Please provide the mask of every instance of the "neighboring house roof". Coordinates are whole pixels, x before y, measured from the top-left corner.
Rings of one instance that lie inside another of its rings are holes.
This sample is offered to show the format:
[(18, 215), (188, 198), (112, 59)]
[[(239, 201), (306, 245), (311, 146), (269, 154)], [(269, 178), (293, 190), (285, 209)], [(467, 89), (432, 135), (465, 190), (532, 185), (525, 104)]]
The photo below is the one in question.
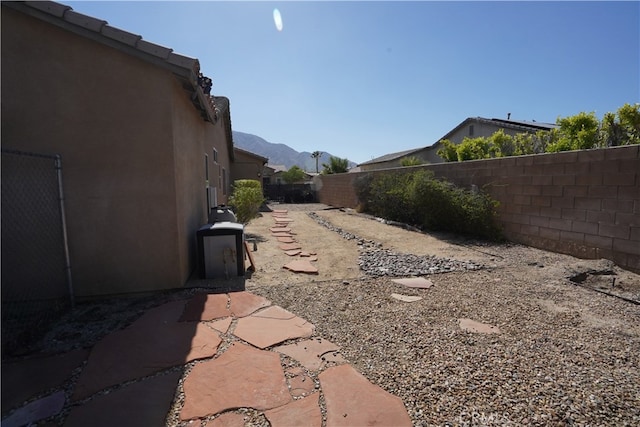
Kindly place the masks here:
[(267, 164), (268, 160), (268, 158), (262, 156), (252, 152), (238, 148), (239, 147), (234, 147), (234, 151), (245, 154), (246, 155), (254, 158), (261, 161), (263, 164)]
[(288, 170), (286, 166), (285, 165), (281, 165), (267, 164), (267, 167), (273, 169), (274, 173), (275, 173)]
[(416, 148), (399, 152), (389, 154), (378, 157), (366, 162), (358, 164), (357, 166), (372, 164), (385, 162), (395, 160), (406, 156), (423, 149), (425, 147), (419, 147), (421, 148)]
[(421, 147), (385, 155), (357, 165), (359, 166), (364, 165), (381, 163), (398, 159), (424, 149), (430, 151), (439, 147), (440, 140), (448, 139), (463, 127), (467, 126), (470, 122), (491, 124), (499, 127), (515, 129), (524, 132), (529, 132), (541, 130), (548, 131), (558, 127), (556, 124), (531, 121), (524, 121), (501, 119), (494, 118), (490, 119), (481, 117), (469, 117), (459, 124), (436, 142), (430, 146), (425, 147)]
[(201, 113), (204, 120), (216, 123), (219, 117), (224, 117), (226, 121), (227, 140), (231, 159), (233, 146), (229, 105), (229, 100), (224, 97), (216, 97), (205, 94), (198, 81), (200, 66), (198, 59), (174, 53), (172, 49), (146, 41), (140, 36), (109, 25), (106, 21), (75, 12), (70, 6), (51, 1), (31, 1), (23, 2), (3, 1), (2, 6), (11, 8), (79, 35), (110, 47), (172, 72), (179, 80), (184, 88), (191, 92), (191, 99), (194, 105)]
[(483, 123), (511, 129), (520, 130), (524, 132), (530, 132), (540, 130), (550, 130), (558, 127), (557, 125), (548, 123), (531, 121), (524, 121), (501, 119), (494, 118), (490, 119), (481, 117), (469, 117), (459, 124), (436, 142), (436, 143), (444, 139), (448, 139), (460, 129), (472, 122), (477, 123)]

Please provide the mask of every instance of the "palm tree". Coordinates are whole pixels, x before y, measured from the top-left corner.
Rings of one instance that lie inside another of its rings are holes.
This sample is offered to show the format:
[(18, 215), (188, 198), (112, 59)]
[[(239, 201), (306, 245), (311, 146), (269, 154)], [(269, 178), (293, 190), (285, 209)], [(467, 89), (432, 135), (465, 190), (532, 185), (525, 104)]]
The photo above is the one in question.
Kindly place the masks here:
[(316, 173), (319, 173), (319, 169), (318, 162), (322, 154), (322, 152), (318, 151), (314, 151), (311, 155), (312, 158), (315, 158), (316, 164)]

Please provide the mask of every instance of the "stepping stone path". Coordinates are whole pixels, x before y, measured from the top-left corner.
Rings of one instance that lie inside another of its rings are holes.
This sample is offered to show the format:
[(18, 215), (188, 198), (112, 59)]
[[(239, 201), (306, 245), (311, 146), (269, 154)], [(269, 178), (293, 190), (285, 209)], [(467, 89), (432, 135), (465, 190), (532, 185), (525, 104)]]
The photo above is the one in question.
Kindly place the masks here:
[(459, 325), (462, 330), (470, 332), (486, 334), (501, 333), (500, 329), (495, 326), (475, 321), (471, 319), (461, 318), (459, 321)]
[(397, 300), (405, 302), (414, 302), (422, 300), (423, 298), (419, 296), (412, 296), (394, 293), (393, 294), (392, 292), (391, 297)]
[(433, 286), (433, 282), (431, 280), (421, 277), (411, 277), (413, 278), (408, 278), (392, 279), (393, 282), (404, 286), (414, 288), (427, 289)]
[[(60, 355), (3, 363), (2, 424), (6, 426), (32, 424), (47, 419), (46, 426), (63, 421), (65, 426), (110, 425), (164, 425), (168, 415), (181, 422), (196, 426), (241, 426), (245, 424), (246, 408), (251, 408), (264, 416), (273, 427), (301, 425), (319, 427), (323, 424), (322, 406), (326, 408), (326, 426), (411, 426), (411, 421), (401, 400), (368, 381), (343, 359), (338, 346), (315, 335), (315, 326), (264, 298), (248, 292), (235, 292), (226, 294), (196, 294), (189, 299), (169, 302), (149, 310), (129, 326), (106, 336), (89, 350), (76, 350)], [(177, 399), (183, 402), (177, 413), (170, 412)], [(54, 418), (57, 414), (66, 414), (64, 419)]]
[(279, 247), (287, 255), (291, 257), (299, 257), (304, 259), (296, 259), (284, 265), (282, 268), (296, 273), (319, 274), (318, 268), (311, 263), (318, 260), (317, 254), (307, 251), (303, 251), (301, 245), (295, 240), (294, 233), (290, 225), (294, 219), (288, 218), (288, 210), (273, 210), (272, 215), (276, 223), (275, 227), (269, 228), (272, 234), (280, 244)]

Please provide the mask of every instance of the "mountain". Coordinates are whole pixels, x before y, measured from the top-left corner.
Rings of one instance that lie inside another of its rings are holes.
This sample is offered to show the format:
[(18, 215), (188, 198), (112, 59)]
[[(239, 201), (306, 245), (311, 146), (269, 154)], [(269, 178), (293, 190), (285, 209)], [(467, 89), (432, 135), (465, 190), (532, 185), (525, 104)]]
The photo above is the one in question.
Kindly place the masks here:
[[(295, 165), (308, 172), (316, 172), (316, 160), (312, 158), (310, 152), (298, 152), (292, 148), (284, 144), (278, 143), (271, 143), (260, 137), (255, 135), (237, 131), (232, 131), (234, 144), (238, 148), (260, 155), (269, 159), (268, 163), (274, 165), (283, 165), (288, 169)], [(322, 172), (322, 163), (329, 163), (329, 158), (334, 155), (322, 151), (322, 154), (318, 160), (318, 170)], [(349, 161), (349, 168), (356, 166), (354, 162)]]

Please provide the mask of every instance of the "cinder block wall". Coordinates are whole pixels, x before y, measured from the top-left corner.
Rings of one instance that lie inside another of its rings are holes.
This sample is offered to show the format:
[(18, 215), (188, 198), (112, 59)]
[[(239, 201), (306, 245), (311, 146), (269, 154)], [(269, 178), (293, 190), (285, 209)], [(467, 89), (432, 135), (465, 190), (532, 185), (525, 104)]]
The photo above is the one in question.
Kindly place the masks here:
[[(539, 248), (568, 254), (582, 258), (606, 258), (627, 269), (640, 272), (640, 145), (601, 149), (429, 165), (415, 167), (432, 170), (435, 174), (465, 188), (475, 185), (500, 202), (499, 219), (508, 240)], [(362, 175), (397, 172), (398, 168), (377, 171), (320, 176), (317, 183), (319, 201), (328, 205), (354, 208), (359, 204), (353, 183)]]

